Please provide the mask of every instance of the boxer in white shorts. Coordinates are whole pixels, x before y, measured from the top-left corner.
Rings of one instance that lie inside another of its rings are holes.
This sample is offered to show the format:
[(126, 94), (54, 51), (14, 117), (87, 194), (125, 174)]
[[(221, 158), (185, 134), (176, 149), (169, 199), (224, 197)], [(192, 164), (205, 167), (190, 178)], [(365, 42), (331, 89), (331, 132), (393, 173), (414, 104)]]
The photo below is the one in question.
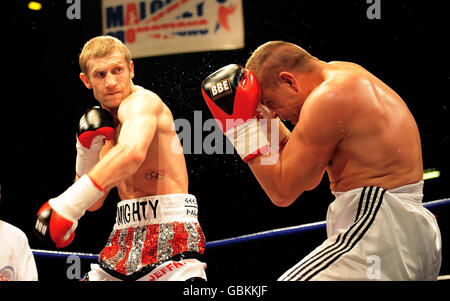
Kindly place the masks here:
[[(305, 191), (315, 189), (327, 172), (331, 190), (337, 199), (330, 205), (327, 220), (328, 240), (278, 280), (429, 280), (436, 279), (440, 268), (441, 248), (440, 233), (435, 217), (421, 206), (423, 172), (420, 136), (415, 120), (402, 98), (382, 81), (357, 64), (346, 62), (326, 62), (319, 60), (297, 45), (281, 41), (271, 41), (260, 46), (252, 53), (245, 66), (231, 65), (223, 67), (206, 78), (202, 85), (203, 96), (213, 115), (242, 158), (246, 162), (271, 201), (277, 206), (286, 207), (295, 201), (304, 202), (299, 196)], [(295, 125), (291, 133), (279, 118)]]
[(278, 280), (283, 281), (308, 280), (379, 280), (383, 281), (392, 280), (436, 280), (438, 276), (441, 262), (441, 239), (439, 229), (434, 216), (422, 204), (422, 193), (423, 181), (390, 190), (385, 190), (374, 186), (362, 188), (353, 189), (344, 193), (334, 193), (336, 199), (329, 207), (326, 222), (328, 239), (296, 265), (281, 276)]
[(39, 210), (36, 223), (36, 231), (42, 238), (53, 241), (58, 248), (63, 248), (73, 241), (78, 222), (86, 210), (93, 211), (100, 209), (110, 190), (116, 188), (121, 201), (118, 205), (116, 224), (105, 247), (99, 255), (99, 265), (94, 265), (84, 280), (110, 280), (114, 279), (131, 280), (173, 280), (206, 279), (204, 263), (198, 260), (204, 251), (205, 239), (197, 219), (197, 199), (188, 193), (188, 176), (183, 151), (176, 132), (171, 111), (156, 94), (133, 83), (134, 66), (129, 49), (118, 39), (108, 36), (91, 38), (84, 46), (79, 59), (81, 70), (80, 78), (86, 87), (93, 90), (94, 96), (101, 106), (89, 109), (81, 118), (77, 137), (76, 182), (59, 196), (48, 201)]

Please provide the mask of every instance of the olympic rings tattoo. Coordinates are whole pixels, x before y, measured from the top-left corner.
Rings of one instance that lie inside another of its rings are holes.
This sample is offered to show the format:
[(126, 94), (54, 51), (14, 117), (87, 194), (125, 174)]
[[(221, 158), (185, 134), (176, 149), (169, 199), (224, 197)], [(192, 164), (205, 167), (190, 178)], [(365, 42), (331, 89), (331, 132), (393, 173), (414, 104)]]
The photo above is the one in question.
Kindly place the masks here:
[(164, 172), (160, 170), (156, 170), (148, 173), (145, 173), (144, 178), (149, 181), (153, 181), (164, 180)]

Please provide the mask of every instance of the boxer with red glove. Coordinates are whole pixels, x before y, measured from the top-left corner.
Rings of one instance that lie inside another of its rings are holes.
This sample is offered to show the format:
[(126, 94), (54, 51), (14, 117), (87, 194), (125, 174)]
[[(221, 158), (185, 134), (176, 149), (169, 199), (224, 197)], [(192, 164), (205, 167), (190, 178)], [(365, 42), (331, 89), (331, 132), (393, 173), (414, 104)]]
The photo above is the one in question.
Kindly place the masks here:
[(86, 111), (80, 120), (77, 136), (77, 149), (76, 172), (79, 179), (61, 195), (48, 201), (42, 206), (38, 212), (34, 230), (38, 237), (46, 241), (53, 241), (57, 248), (63, 248), (69, 245), (73, 241), (78, 221), (91, 206), (105, 194), (102, 188), (95, 183), (86, 173), (99, 159), (99, 154), (105, 140), (112, 140), (114, 136), (113, 118), (111, 114), (107, 111), (98, 107), (94, 107)]
[[(267, 127), (262, 125), (258, 119), (271, 119), (271, 114), (264, 106), (260, 104), (261, 96), (261, 90), (259, 82), (254, 73), (250, 70), (235, 64), (231, 64), (226, 66), (211, 74), (203, 81), (202, 88), (202, 93), (205, 100), (214, 117), (218, 123), (220, 128), (229, 139), (242, 159), (247, 163), (271, 150), (267, 132)], [(287, 136), (283, 136), (279, 145), (283, 147), (287, 140)]]
[(266, 135), (261, 129), (255, 115), (257, 106), (260, 101), (261, 95), (261, 90), (257, 79), (253, 72), (240, 66), (235, 64), (231, 64), (220, 69), (207, 77), (202, 84), (202, 94), (208, 106), (222, 131), (229, 139), (244, 162), (248, 162), (270, 150), (268, 141)]

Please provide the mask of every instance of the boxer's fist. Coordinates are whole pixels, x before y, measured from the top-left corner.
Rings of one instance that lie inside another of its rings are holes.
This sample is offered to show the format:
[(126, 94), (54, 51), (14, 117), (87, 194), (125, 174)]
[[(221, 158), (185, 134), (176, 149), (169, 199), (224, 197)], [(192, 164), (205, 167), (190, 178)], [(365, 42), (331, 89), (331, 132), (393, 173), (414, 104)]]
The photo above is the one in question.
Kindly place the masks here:
[(89, 109), (85, 113), (81, 118), (79, 123), (77, 135), (78, 140), (85, 148), (90, 149), (92, 142), (95, 137), (102, 136), (106, 140), (110, 140), (114, 138), (114, 128), (113, 117), (110, 112), (101, 108), (97, 106)]
[(78, 224), (78, 221), (91, 206), (101, 198), (104, 197), (105, 193), (98, 184), (96, 184), (88, 175), (84, 175), (72, 185), (64, 192), (56, 198), (52, 198), (41, 207), (37, 214), (34, 231), (37, 236), (45, 241), (53, 241), (58, 248), (63, 248), (70, 244), (74, 238), (74, 232)]
[(222, 68), (208, 76), (203, 82), (202, 87), (202, 93), (205, 100), (215, 119), (219, 121), (219, 125), (224, 132), (235, 125), (235, 122), (241, 121), (243, 123), (254, 117), (256, 109), (261, 97), (261, 90), (259, 82), (253, 72), (240, 66), (235, 64), (231, 64)]
[(46, 242), (53, 242), (57, 248), (63, 248), (69, 245), (73, 241), (75, 233), (74, 231), (76, 227), (76, 222), (71, 221), (63, 217), (54, 210), (49, 201), (42, 206), (38, 212), (34, 229), (34, 233), (42, 240)]
[(85, 113), (81, 118), (78, 126), (76, 147), (77, 151), (76, 166), (76, 175), (81, 176), (87, 172), (98, 162), (101, 149), (103, 146), (106, 140), (112, 140), (114, 137), (114, 130), (113, 117), (110, 112), (99, 107), (93, 107), (85, 112)]
[(208, 106), (223, 132), (230, 140), (243, 160), (247, 162), (270, 150), (266, 135), (255, 116), (256, 110), (261, 98), (261, 90), (259, 82), (252, 71), (235, 64), (231, 64), (222, 68), (208, 76), (202, 83), (202, 94)]

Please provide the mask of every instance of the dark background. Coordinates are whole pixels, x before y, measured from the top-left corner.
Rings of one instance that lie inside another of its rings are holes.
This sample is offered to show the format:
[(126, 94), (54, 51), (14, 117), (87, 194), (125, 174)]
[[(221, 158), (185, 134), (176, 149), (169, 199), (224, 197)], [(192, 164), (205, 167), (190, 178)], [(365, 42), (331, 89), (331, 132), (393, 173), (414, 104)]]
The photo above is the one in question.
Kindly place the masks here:
[[(156, 92), (171, 109), (175, 119), (184, 117), (193, 123), (194, 111), (202, 111), (203, 121), (212, 117), (200, 93), (200, 84), (205, 77), (222, 66), (232, 63), (243, 64), (256, 47), (270, 40), (283, 40), (296, 43), (323, 61), (341, 60), (358, 63), (379, 77), (403, 98), (416, 119), (422, 138), (424, 168), (435, 168), (441, 172), (441, 178), (425, 181), (424, 202), (450, 197), (449, 131), (447, 126), (449, 117), (448, 88), (450, 79), (447, 10), (440, 1), (381, 1), (381, 20), (369, 20), (366, 15), (369, 5), (366, 0), (338, 1), (259, 1), (243, 0), (245, 25), (245, 49), (195, 53), (135, 59), (135, 83)], [(35, 213), (45, 201), (60, 194), (73, 183), (75, 159), (75, 130), (83, 110), (96, 104), (91, 92), (84, 87), (79, 79), (78, 55), (85, 41), (101, 33), (101, 5), (99, 0), (82, 1), (81, 20), (68, 20), (66, 16), (67, 4), (63, 0), (43, 1), (42, 11), (27, 10), (27, 1), (15, 1), (2, 14), (7, 23), (4, 29), (3, 74), (1, 184), (0, 218), (22, 229), (26, 234), (33, 249), (49, 249), (31, 234)], [(306, 192), (289, 208), (279, 208), (271, 204), (250, 171), (237, 155), (187, 154), (186, 158), (190, 179), (190, 193), (196, 195), (199, 203), (199, 219), (208, 241), (216, 240), (261, 231), (325, 220), (328, 205), (333, 199), (326, 177), (315, 191)], [(315, 230), (308, 233), (269, 239), (227, 247), (206, 249), (209, 280), (274, 280), (327, 238), (324, 230)], [(65, 251), (98, 253), (104, 245), (114, 223), (117, 194), (113, 190), (101, 210), (86, 214), (79, 223), (74, 241)], [(66, 280), (67, 264), (64, 259), (46, 259), (36, 258), (40, 280)], [(440, 224), (443, 243), (443, 259), (441, 274), (449, 274), (449, 206), (432, 210)], [(89, 272), (88, 261), (84, 261), (82, 273)]]

